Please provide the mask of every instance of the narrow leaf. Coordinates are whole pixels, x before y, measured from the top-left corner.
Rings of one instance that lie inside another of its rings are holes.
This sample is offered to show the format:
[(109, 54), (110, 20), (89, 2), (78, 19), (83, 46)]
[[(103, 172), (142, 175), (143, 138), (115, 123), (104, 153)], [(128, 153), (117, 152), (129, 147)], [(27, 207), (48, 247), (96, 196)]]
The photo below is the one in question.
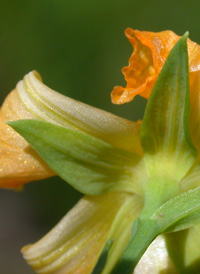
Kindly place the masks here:
[(153, 215), (151, 219), (157, 222), (159, 227), (160, 233), (165, 232), (172, 232), (181, 230), (186, 229), (200, 222), (200, 186), (199, 188), (193, 189), (187, 192), (181, 194), (173, 198), (160, 207)]
[(132, 153), (121, 150), (103, 141), (91, 136), (75, 130), (66, 128), (38, 120), (21, 120), (19, 121), (11, 122), (7, 123), (11, 126), (27, 140), (46, 163), (62, 178), (82, 193), (92, 195), (97, 195), (102, 193), (111, 188), (117, 187), (117, 182), (123, 183), (128, 182), (129, 184), (131, 173), (131, 168), (139, 159)]
[[(155, 84), (147, 105), (141, 129), (141, 138), (144, 150), (147, 155), (158, 155), (154, 164), (159, 165), (164, 161), (163, 165), (168, 171), (172, 168), (171, 172), (174, 174), (176, 165), (181, 169), (181, 165), (184, 174), (186, 167), (189, 168), (194, 161), (195, 150), (190, 137), (189, 128), (190, 99), (189, 92), (188, 60), (187, 49), (187, 34), (185, 34), (177, 43), (171, 51), (167, 59)], [(167, 160), (169, 164), (165, 164)]]

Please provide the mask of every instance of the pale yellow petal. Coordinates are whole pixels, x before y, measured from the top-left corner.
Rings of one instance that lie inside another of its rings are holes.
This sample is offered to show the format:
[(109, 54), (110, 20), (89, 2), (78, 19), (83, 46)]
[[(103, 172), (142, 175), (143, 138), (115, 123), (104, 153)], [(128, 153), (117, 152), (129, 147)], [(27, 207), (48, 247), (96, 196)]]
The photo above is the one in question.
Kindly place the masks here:
[(121, 208), (118, 212), (117, 216), (114, 221), (108, 238), (112, 239), (113, 243), (108, 256), (107, 262), (102, 273), (100, 274), (108, 274), (114, 267), (116, 263), (127, 244), (131, 236), (132, 228), (134, 220), (138, 217), (142, 209), (143, 203), (142, 198), (136, 195), (132, 195)]
[(179, 269), (179, 273), (200, 273), (200, 255), (199, 257), (200, 251), (200, 224), (194, 226), (189, 229), (181, 231), (174, 233), (166, 234), (166, 236), (168, 247), (169, 253), (178, 269)]
[(154, 240), (143, 255), (135, 269), (134, 274), (178, 274), (177, 270), (174, 265), (169, 256), (168, 253), (165, 240), (163, 236), (161, 235)]
[(101, 139), (118, 147), (141, 154), (142, 152), (139, 135), (139, 126), (138, 124), (114, 115), (110, 113), (96, 108), (62, 95), (51, 89), (42, 83), (38, 73), (34, 72), (31, 72), (25, 76), (23, 81), (19, 82), (17, 86), (18, 92), (21, 99), (28, 109), (36, 115), (43, 120), (70, 128), (77, 129), (91, 135)]
[(110, 230), (115, 219), (120, 210), (132, 196), (128, 194), (122, 194), (117, 192), (115, 193), (106, 193), (100, 196), (93, 197), (87, 196), (81, 199), (79, 203), (62, 219), (58, 225), (43, 238), (35, 244), (26, 247), (22, 250), (24, 257), (37, 273), (60, 274), (90, 274), (105, 244), (108, 239)]

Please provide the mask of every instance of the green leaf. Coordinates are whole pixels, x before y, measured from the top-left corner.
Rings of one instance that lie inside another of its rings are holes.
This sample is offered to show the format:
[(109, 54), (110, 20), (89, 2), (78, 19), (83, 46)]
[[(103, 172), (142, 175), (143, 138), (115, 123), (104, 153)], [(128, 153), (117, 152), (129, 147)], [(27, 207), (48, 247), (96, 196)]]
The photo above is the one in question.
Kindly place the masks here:
[(159, 227), (160, 233), (167, 232), (173, 232), (189, 228), (194, 225), (200, 223), (200, 187), (181, 194), (173, 198), (160, 207), (152, 216), (151, 219), (157, 222)]
[(139, 159), (132, 153), (117, 148), (101, 140), (76, 130), (69, 129), (42, 121), (36, 120), (20, 120), (13, 122), (7, 122), (12, 127), (27, 140), (46, 163), (62, 178), (82, 193), (92, 195), (98, 195), (112, 188), (117, 188), (117, 183), (119, 182), (123, 184), (127, 182), (130, 184), (131, 168)]
[[(143, 147), (146, 155), (157, 155), (151, 165), (149, 169), (154, 170), (157, 165), (161, 166), (165, 173), (169, 173), (176, 174), (176, 170), (182, 170), (183, 173), (189, 169), (194, 161), (196, 155), (195, 150), (190, 137), (189, 128), (190, 101), (189, 90), (188, 56), (187, 53), (187, 34), (185, 34), (177, 43), (171, 51), (161, 71), (153, 89), (147, 105), (141, 129), (141, 138)], [(184, 176), (182, 173), (180, 177)]]

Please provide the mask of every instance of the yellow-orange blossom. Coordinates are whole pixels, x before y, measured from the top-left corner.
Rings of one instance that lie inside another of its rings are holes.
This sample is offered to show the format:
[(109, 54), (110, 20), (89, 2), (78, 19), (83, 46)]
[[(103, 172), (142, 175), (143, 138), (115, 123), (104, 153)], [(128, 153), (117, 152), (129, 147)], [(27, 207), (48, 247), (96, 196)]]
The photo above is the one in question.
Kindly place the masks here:
[[(0, 112), (0, 121), (1, 125), (0, 134), (0, 163), (1, 167), (0, 174), (0, 187), (17, 188), (29, 181), (55, 175), (33, 150), (26, 141), (5, 124), (4, 121), (8, 120), (29, 119), (47, 119), (43, 115), (49, 114), (47, 121), (51, 122), (51, 118), (57, 118), (58, 110), (60, 117), (56, 123), (62, 125), (63, 121), (63, 98), (59, 98), (59, 109), (54, 100), (60, 96), (42, 84), (37, 73), (33, 72), (28, 75), (18, 84), (16, 89), (7, 97)], [(69, 231), (63, 228), (62, 234), (68, 234), (63, 245), (69, 240), (69, 245), (66, 251), (67, 256), (62, 270), (66, 272), (55, 272), (59, 273), (90, 273), (95, 264), (107, 238), (111, 233), (112, 224), (107, 221), (107, 216), (111, 223), (116, 217), (116, 215), (124, 205), (124, 200), (129, 200), (129, 194), (123, 193), (112, 192), (106, 193), (99, 197), (90, 197), (86, 196), (80, 202), (75, 209), (70, 212), (62, 222), (61, 229), (64, 222), (68, 223), (70, 219)], [(127, 29), (126, 34), (134, 47), (134, 52), (131, 57), (129, 66), (123, 69), (127, 83), (127, 88), (116, 87), (112, 93), (112, 98), (113, 102), (118, 104), (131, 101), (135, 95), (139, 94), (144, 97), (148, 98), (157, 77), (166, 59), (169, 52), (179, 37), (170, 31), (158, 33), (142, 32)], [(120, 145), (125, 149), (131, 150), (131, 144), (134, 143), (134, 151), (140, 158), (142, 153), (141, 145), (139, 139), (139, 129), (136, 123), (118, 118), (115, 124), (116, 117), (104, 112), (94, 111), (88, 106), (81, 109), (80, 115), (76, 117), (77, 105), (80, 107), (80, 103), (72, 102), (68, 97), (65, 107), (66, 120), (65, 122), (67, 127), (76, 127), (78, 122), (78, 128), (83, 131), (100, 138), (117, 147)], [(199, 103), (198, 99), (200, 91), (199, 76), (200, 46), (188, 40), (190, 75), (191, 94), (193, 107), (191, 114), (192, 119), (191, 130), (197, 130), (194, 125), (198, 126), (200, 124), (199, 120), (200, 115), (195, 116), (195, 112), (199, 111)], [(57, 227), (38, 243), (23, 249), (24, 255), (27, 261), (41, 273), (50, 273), (43, 261), (40, 262), (41, 252), (40, 247), (43, 246), (45, 250), (52, 248), (52, 256), (54, 256), (54, 247), (58, 244), (60, 235), (57, 232), (58, 238), (54, 242), (52, 236), (57, 231)], [(131, 207), (134, 211), (131, 216), (130, 227), (126, 226), (131, 229), (132, 221), (137, 217), (138, 213), (141, 209), (141, 201), (137, 202), (138, 197), (135, 195), (131, 201)], [(79, 237), (80, 231), (83, 242), (78, 238), (71, 244), (71, 235)], [(74, 218), (76, 209), (79, 213), (81, 207), (83, 218), (78, 214), (79, 218)], [(80, 265), (80, 256), (83, 258), (88, 257), (84, 264)], [(98, 217), (98, 222), (94, 219), (95, 226), (93, 230), (93, 215)], [(193, 139), (197, 147), (199, 142), (195, 138), (196, 134), (193, 134)], [(46, 103), (45, 107), (42, 112), (40, 108)], [(93, 257), (91, 261), (91, 251), (97, 251), (93, 253)], [(95, 240), (88, 243), (87, 239), (94, 239)], [(77, 248), (78, 244), (82, 245), (79, 251)], [(95, 227), (100, 224), (102, 228)], [(94, 117), (94, 113), (100, 113)], [(48, 257), (46, 263), (48, 269)], [(51, 108), (54, 103), (55, 109)], [(93, 246), (93, 242), (98, 245)], [(99, 118), (104, 116), (106, 119)], [(50, 241), (51, 245), (46, 243)], [(97, 214), (99, 211), (102, 215)], [(75, 235), (76, 230), (79, 232)], [(33, 108), (37, 107), (37, 111)], [(108, 211), (109, 208), (113, 209)], [(126, 218), (124, 218), (122, 224)]]

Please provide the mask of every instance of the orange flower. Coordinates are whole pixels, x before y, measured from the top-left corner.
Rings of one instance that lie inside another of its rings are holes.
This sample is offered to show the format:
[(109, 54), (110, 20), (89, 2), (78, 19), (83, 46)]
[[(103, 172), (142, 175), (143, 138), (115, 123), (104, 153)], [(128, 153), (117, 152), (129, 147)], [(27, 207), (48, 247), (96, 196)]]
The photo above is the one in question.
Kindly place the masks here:
[[(120, 86), (116, 86), (113, 90), (111, 94), (112, 102), (116, 104), (121, 104), (129, 102), (133, 100), (136, 95), (140, 95), (145, 98), (148, 98), (156, 80), (170, 51), (180, 37), (171, 31), (164, 31), (156, 33), (152, 32), (134, 30), (128, 27), (125, 31), (126, 36), (132, 45), (134, 49), (132, 54), (129, 60), (129, 65), (123, 68), (122, 71), (125, 77), (127, 84), (125, 88)], [(200, 71), (200, 46), (188, 38), (189, 69), (190, 73)]]

